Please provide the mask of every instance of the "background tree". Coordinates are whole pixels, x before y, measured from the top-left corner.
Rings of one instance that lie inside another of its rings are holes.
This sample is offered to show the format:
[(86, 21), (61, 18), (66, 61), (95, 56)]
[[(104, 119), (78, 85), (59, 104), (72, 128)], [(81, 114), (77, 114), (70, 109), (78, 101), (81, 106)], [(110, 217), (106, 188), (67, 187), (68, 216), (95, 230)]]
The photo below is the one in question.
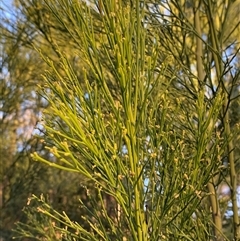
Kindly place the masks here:
[(47, 69), (47, 66), (36, 51), (33, 46), (41, 45), (41, 49), (48, 52), (52, 59), (56, 58), (56, 54), (53, 50), (49, 52), (49, 46), (47, 41), (39, 34), (37, 29), (32, 27), (31, 22), (25, 22), (24, 14), (20, 12), (21, 8), (11, 8), (3, 3), (1, 11), (1, 20), (0, 24), (1, 32), (1, 76), (1, 98), (0, 102), (1, 106), (1, 145), (0, 149), (1, 163), (1, 181), (0, 185), (1, 189), (0, 195), (1, 205), (1, 227), (0, 234), (2, 240), (9, 240), (13, 235), (11, 231), (16, 221), (27, 222), (26, 217), (22, 211), (27, 202), (28, 197), (33, 193), (37, 195), (43, 193), (48, 195), (48, 200), (56, 207), (60, 210), (72, 210), (68, 212), (73, 218), (80, 215), (75, 211), (78, 204), (78, 197), (84, 189), (80, 185), (79, 177), (73, 174), (67, 174), (32, 161), (30, 157), (30, 153), (37, 151), (41, 152), (46, 158), (52, 159), (48, 151), (43, 148), (45, 144), (37, 140), (33, 135), (33, 131), (42, 135), (44, 134), (42, 127), (39, 123), (43, 109), (47, 108), (48, 104), (44, 98), (36, 93), (36, 89), (43, 84), (41, 75), (43, 69)]

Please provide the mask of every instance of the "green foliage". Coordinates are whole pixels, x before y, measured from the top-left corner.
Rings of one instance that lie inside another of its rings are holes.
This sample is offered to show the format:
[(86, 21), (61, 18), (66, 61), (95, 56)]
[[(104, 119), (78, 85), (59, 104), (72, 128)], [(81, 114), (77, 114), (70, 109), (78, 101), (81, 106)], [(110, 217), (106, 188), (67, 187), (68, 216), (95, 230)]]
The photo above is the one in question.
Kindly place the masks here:
[[(51, 157), (48, 151), (44, 149), (44, 143), (37, 140), (32, 133), (37, 124), (35, 132), (43, 134), (42, 126), (38, 122), (41, 115), (42, 109), (47, 108), (47, 103), (44, 98), (36, 93), (38, 85), (42, 86), (42, 80), (41, 76), (42, 70), (47, 68), (46, 64), (32, 46), (33, 42), (31, 34), (27, 34), (29, 30), (29, 24), (23, 24), (23, 17), (14, 7), (10, 12), (1, 10), (0, 24), (1, 34), (0, 38), (1, 56), (0, 67), (1, 71), (0, 76), (0, 85), (1, 93), (0, 102), (1, 110), (0, 127), (1, 131), (0, 142), (0, 158), (1, 162), (0, 175), (0, 239), (9, 240), (13, 236), (12, 229), (16, 221), (26, 222), (26, 217), (22, 210), (26, 204), (27, 198), (31, 195), (49, 194), (51, 203), (54, 207), (60, 210), (67, 210), (72, 219), (79, 213), (71, 211), (79, 204), (78, 200), (78, 196), (82, 194), (81, 187), (77, 176), (60, 172), (40, 163), (33, 162), (29, 154), (37, 150), (50, 161)], [(35, 34), (36, 42), (40, 39), (39, 35)], [(53, 60), (55, 56), (48, 50), (49, 55), (51, 53)], [(48, 49), (46, 44), (42, 45)], [(75, 188), (71, 187), (75, 184)]]
[[(172, 1), (156, 4), (138, 1), (129, 3), (125, 1), (102, 1), (85, 3), (77, 1), (52, 0), (42, 2), (22, 1), (19, 8), (39, 34), (33, 43), (37, 52), (45, 62), (46, 70), (43, 77), (44, 81), (38, 89), (49, 105), (43, 112), (44, 135), (39, 136), (39, 141), (44, 143), (45, 151), (37, 150), (32, 154), (32, 158), (60, 170), (61, 176), (66, 172), (66, 178), (72, 181), (76, 195), (73, 199), (79, 199), (79, 205), (66, 204), (62, 207), (58, 206), (54, 200), (47, 202), (41, 197), (33, 196), (29, 206), (25, 208), (26, 219), (17, 225), (17, 232), (22, 238), (29, 237), (41, 240), (210, 240), (238, 240), (239, 236), (236, 191), (237, 142), (239, 135), (238, 118), (234, 119), (234, 108), (238, 108), (239, 69), (235, 64), (238, 55), (237, 44), (232, 44), (230, 50), (226, 46), (228, 42), (237, 40), (237, 24), (233, 31), (224, 30), (224, 26), (229, 20), (229, 14), (239, 2), (223, 1), (219, 5), (211, 2)], [(230, 183), (235, 236), (229, 236), (222, 227), (225, 202), (218, 196), (219, 186), (224, 183)], [(70, 215), (75, 207), (80, 217)], [(48, 47), (42, 47), (40, 43), (44, 38)], [(69, 202), (72, 192), (64, 195)], [(228, 51), (234, 56), (231, 60)], [(58, 175), (51, 174), (55, 180)], [(82, 182), (81, 186), (77, 184), (78, 180)]]

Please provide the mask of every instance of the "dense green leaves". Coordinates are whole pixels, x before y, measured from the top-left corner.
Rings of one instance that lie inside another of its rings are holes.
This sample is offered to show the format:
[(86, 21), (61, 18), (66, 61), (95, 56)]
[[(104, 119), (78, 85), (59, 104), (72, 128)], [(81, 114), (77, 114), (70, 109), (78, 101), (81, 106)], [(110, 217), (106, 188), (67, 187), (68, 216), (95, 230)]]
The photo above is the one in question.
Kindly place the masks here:
[[(148, 2), (102, 1), (88, 3), (76, 1), (51, 0), (40, 3), (29, 1), (20, 1), (19, 9), (29, 22), (28, 26), (36, 31), (36, 37), (32, 43), (38, 56), (42, 58), (43, 84), (39, 85), (38, 93), (47, 100), (48, 106), (43, 112), (41, 123), (43, 132), (36, 139), (44, 143), (45, 151), (38, 149), (32, 152), (32, 158), (60, 170), (61, 176), (66, 172), (70, 180), (79, 180), (82, 184), (81, 188), (74, 182), (71, 188), (77, 188), (76, 197), (80, 199), (77, 211), (80, 217), (76, 218), (71, 215), (72, 210), (67, 203), (62, 209), (53, 201), (49, 202), (35, 196), (26, 209), (26, 221), (18, 224), (17, 229), (21, 237), (37, 237), (46, 239), (83, 240), (224, 240), (232, 238), (239, 239), (239, 231), (237, 227), (239, 222), (236, 198), (236, 183), (239, 130), (237, 117), (233, 118), (234, 108), (239, 108), (238, 97), (239, 78), (237, 40), (238, 23), (234, 23), (234, 31), (223, 30), (234, 7), (239, 5), (238, 1), (222, 1), (218, 5), (209, 1), (170, 1), (157, 4)], [(222, 227), (224, 212), (221, 196), (219, 194), (221, 185), (226, 183), (230, 187), (234, 224), (233, 235), (226, 233)], [(70, 201), (69, 194), (64, 195)], [(45, 232), (47, 226), (49, 232)]]

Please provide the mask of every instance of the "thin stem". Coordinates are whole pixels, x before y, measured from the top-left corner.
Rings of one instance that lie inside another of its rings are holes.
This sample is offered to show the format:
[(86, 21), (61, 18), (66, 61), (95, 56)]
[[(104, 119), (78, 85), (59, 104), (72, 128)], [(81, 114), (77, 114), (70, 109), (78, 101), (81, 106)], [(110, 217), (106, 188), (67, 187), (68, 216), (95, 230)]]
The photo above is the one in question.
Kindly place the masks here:
[[(230, 169), (230, 181), (231, 187), (230, 185), (231, 195), (232, 206), (233, 216), (233, 224), (234, 240), (239, 240), (240, 238), (240, 227), (238, 213), (237, 194), (237, 179), (234, 159), (234, 147), (232, 139), (230, 139), (228, 143), (228, 158)], [(229, 119), (229, 111), (226, 111), (226, 114), (224, 118), (224, 123), (225, 131), (227, 138), (231, 133)], [(227, 104), (225, 100), (225, 105)]]
[(222, 232), (221, 234), (222, 228), (222, 222), (220, 209), (219, 204), (217, 197), (216, 191), (214, 186), (213, 183), (209, 182), (208, 182), (207, 186), (210, 194), (210, 205), (212, 210), (212, 216), (214, 224), (214, 233), (217, 241), (223, 240), (222, 237)]
[(202, 61), (203, 55), (203, 46), (202, 39), (198, 36), (201, 36), (202, 35), (201, 28), (199, 12), (199, 6), (198, 1), (195, 2), (194, 17), (194, 22), (196, 31), (198, 35), (197, 37), (196, 35), (196, 40), (197, 44), (196, 49), (196, 59), (197, 65), (198, 79), (202, 82), (204, 79), (204, 73)]

